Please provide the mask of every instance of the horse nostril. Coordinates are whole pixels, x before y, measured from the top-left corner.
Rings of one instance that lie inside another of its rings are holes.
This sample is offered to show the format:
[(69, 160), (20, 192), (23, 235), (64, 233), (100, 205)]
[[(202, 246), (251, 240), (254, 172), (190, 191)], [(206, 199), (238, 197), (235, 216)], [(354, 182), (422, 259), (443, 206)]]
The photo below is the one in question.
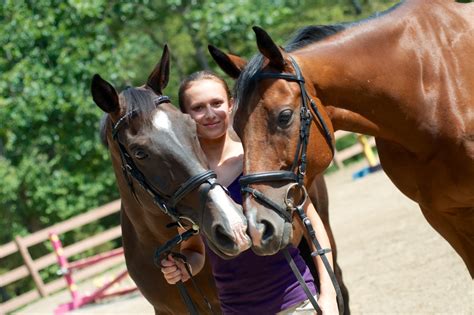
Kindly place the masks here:
[(262, 237), (262, 241), (265, 241), (269, 239), (273, 236), (274, 232), (274, 228), (272, 224), (269, 221), (263, 220), (262, 219), (261, 223), (263, 226)]
[(217, 225), (214, 230), (214, 233), (215, 239), (222, 247), (227, 248), (231, 248), (234, 246), (234, 242), (225, 229), (222, 225)]

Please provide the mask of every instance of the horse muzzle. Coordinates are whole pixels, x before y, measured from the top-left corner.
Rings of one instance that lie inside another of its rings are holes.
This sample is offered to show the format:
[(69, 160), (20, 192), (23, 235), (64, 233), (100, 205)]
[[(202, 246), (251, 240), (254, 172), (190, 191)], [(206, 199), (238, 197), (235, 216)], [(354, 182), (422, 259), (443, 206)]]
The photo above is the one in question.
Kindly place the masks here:
[(219, 186), (215, 186), (209, 193), (207, 207), (207, 212), (203, 219), (203, 229), (212, 250), (217, 254), (224, 258), (234, 257), (251, 247), (251, 239), (246, 233), (248, 226), (246, 217), (244, 216), (242, 208), (228, 197), (225, 191)]
[(284, 248), (290, 243), (293, 233), (292, 222), (283, 218), (275, 212), (263, 206), (248, 196), (245, 202), (246, 210), (246, 214), (248, 222), (248, 233), (252, 240), (252, 250), (258, 255), (272, 255)]

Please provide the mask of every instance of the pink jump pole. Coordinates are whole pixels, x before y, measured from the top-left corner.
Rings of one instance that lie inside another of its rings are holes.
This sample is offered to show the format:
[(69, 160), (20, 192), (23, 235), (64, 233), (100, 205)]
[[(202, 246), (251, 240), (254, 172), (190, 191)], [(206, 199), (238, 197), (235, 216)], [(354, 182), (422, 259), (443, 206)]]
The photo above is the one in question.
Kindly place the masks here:
[(91, 294), (85, 295), (81, 295), (78, 291), (77, 286), (72, 277), (72, 271), (80, 269), (98, 263), (102, 261), (116, 256), (123, 255), (123, 248), (115, 249), (111, 251), (70, 263), (68, 262), (67, 258), (64, 254), (64, 250), (57, 234), (53, 232), (50, 232), (49, 237), (56, 255), (60, 269), (60, 274), (63, 275), (67, 283), (67, 285), (72, 297), (72, 301), (67, 303), (61, 304), (55, 309), (55, 315), (62, 315), (72, 310), (77, 309), (85, 305), (104, 298), (126, 294), (137, 290), (136, 286), (127, 288), (106, 294), (105, 291), (125, 278), (128, 274), (127, 270), (124, 271), (117, 276), (114, 280), (109, 282)]
[(64, 252), (61, 241), (58, 236), (55, 232), (50, 232), (49, 237), (54, 249), (60, 269), (60, 274), (64, 276), (69, 291), (72, 297), (72, 302), (61, 304), (55, 311), (55, 315), (60, 315), (66, 313), (66, 312), (80, 307), (81, 303), (81, 297), (77, 289), (77, 286), (73, 280), (71, 272), (69, 268), (69, 264), (66, 256), (64, 256)]

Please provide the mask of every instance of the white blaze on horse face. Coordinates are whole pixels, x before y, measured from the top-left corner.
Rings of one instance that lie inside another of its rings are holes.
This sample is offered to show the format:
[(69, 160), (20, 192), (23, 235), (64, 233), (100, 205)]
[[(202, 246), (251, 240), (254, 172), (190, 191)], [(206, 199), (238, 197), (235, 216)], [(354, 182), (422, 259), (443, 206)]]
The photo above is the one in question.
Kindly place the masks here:
[(234, 238), (234, 240), (240, 251), (243, 251), (249, 248), (251, 244), (249, 237), (246, 234), (247, 225), (243, 213), (240, 213), (240, 208), (233, 204), (231, 200), (224, 190), (219, 186), (217, 186), (209, 192), (209, 196), (222, 212), (222, 217), (227, 220)]
[(169, 143), (173, 143), (178, 146), (182, 146), (180, 141), (174, 129), (173, 130), (173, 125), (170, 118), (167, 113), (163, 110), (157, 110), (155, 114), (154, 115), (152, 122), (154, 127), (158, 130), (162, 132), (166, 133), (166, 137), (168, 138)]
[(171, 122), (167, 114), (162, 110), (157, 110), (153, 118), (153, 125), (158, 129), (167, 131), (171, 133), (172, 133), (171, 124)]

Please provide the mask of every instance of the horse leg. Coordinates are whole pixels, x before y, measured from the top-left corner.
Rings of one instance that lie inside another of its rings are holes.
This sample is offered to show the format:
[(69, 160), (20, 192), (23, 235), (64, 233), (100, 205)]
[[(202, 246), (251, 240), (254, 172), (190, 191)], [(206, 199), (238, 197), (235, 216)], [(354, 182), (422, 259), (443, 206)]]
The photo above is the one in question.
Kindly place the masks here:
[(442, 237), (446, 239), (453, 248), (462, 258), (472, 278), (474, 279), (474, 232), (473, 228), (474, 224), (474, 208), (458, 208), (443, 210), (432, 209), (421, 206), (420, 207), (424, 216), (430, 224)]
[[(349, 292), (343, 280), (342, 270), (337, 261), (337, 247), (333, 233), (329, 221), (329, 203), (327, 189), (323, 175), (317, 175), (314, 180), (308, 191), (308, 194), (322, 221), (328, 235), (332, 251), (334, 271), (341, 290), (344, 301), (344, 314), (350, 314), (349, 301)], [(317, 278), (316, 269), (313, 261), (310, 255), (310, 251), (308, 245), (306, 245), (306, 249), (309, 253), (309, 261), (306, 257), (305, 259), (312, 272), (315, 279)]]

